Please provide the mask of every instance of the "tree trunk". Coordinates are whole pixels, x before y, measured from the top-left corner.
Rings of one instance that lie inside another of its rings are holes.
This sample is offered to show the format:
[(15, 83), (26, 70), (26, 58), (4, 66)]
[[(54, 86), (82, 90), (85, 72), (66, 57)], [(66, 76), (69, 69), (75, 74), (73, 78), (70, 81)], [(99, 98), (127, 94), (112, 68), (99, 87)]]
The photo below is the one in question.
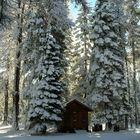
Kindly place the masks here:
[(125, 62), (126, 68), (126, 72), (127, 86), (127, 91), (129, 95), (129, 104), (130, 102), (130, 97), (131, 99), (130, 95), (131, 95), (130, 89), (130, 85), (129, 72), (129, 67), (128, 69), (129, 65), (128, 67), (127, 54), (126, 49), (124, 50), (125, 52)]
[(125, 115), (125, 129), (128, 129), (128, 117), (129, 116)]
[[(127, 86), (127, 90), (129, 98), (129, 104), (131, 104), (131, 97), (130, 84), (129, 74), (129, 70), (128, 66), (129, 68), (128, 63), (127, 55), (126, 48), (124, 48), (125, 54), (125, 59), (126, 73)], [(128, 117), (130, 116), (125, 116), (125, 129), (128, 129)], [(131, 120), (130, 122), (130, 123), (132, 127)], [(132, 119), (131, 116), (130, 119)]]
[(3, 14), (3, 0), (0, 0), (0, 8), (1, 6), (0, 11), (0, 23), (1, 23), (3, 16), (2, 18)]
[(107, 131), (111, 131), (113, 127), (114, 126), (110, 123), (112, 122), (108, 122), (107, 124), (106, 122), (106, 126), (105, 130)]
[(15, 68), (15, 75), (14, 80), (15, 78), (14, 83), (14, 87), (13, 102), (13, 128), (14, 130), (18, 130), (19, 129), (18, 125), (18, 121), (19, 109), (19, 91), (20, 77), (20, 60), (19, 59), (20, 55), (20, 51), (18, 51), (16, 55), (16, 60), (18, 61)]
[(6, 125), (8, 124), (8, 94), (9, 96), (8, 91), (9, 84), (8, 79), (6, 79), (5, 84), (5, 89), (4, 102), (4, 117), (3, 124)]
[(4, 117), (3, 124), (6, 125), (8, 124), (8, 107), (9, 93), (9, 68), (10, 64), (9, 63), (9, 59), (7, 59), (6, 73), (6, 74), (5, 78), (6, 76), (5, 82), (5, 86), (4, 84), (5, 88), (4, 101)]
[(13, 129), (15, 130), (19, 130), (19, 117), (18, 119), (19, 113), (19, 102), (20, 88), (19, 90), (20, 84), (20, 76), (21, 62), (20, 58), (21, 54), (20, 49), (20, 45), (22, 42), (23, 25), (23, 19), (24, 9), (25, 3), (21, 3), (23, 2), (20, 0), (18, 0), (18, 8), (22, 10), (21, 15), (20, 12), (17, 16), (18, 23), (18, 27), (19, 33), (17, 39), (17, 47), (16, 51), (17, 49), (15, 60), (16, 58), (15, 62), (16, 60), (15, 70), (14, 85), (13, 101)]
[(136, 85), (136, 61), (135, 50), (135, 46), (134, 41), (132, 36), (131, 43), (132, 48), (133, 60), (133, 86), (134, 94), (134, 98), (135, 104), (134, 102), (135, 112), (135, 124), (137, 128), (138, 126), (138, 113), (137, 115), (138, 111), (137, 102), (137, 98)]

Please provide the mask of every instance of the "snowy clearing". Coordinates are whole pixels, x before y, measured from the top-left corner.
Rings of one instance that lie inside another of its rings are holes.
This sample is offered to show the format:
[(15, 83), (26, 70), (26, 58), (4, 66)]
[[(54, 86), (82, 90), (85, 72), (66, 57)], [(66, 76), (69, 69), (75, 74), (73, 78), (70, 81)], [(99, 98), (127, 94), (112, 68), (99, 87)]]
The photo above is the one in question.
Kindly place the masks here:
[(112, 132), (108, 132), (92, 133), (88, 133), (85, 131), (77, 131), (77, 133), (73, 134), (68, 133), (62, 134), (56, 134), (45, 136), (30, 136), (27, 132), (20, 130), (22, 131), (15, 132), (11, 131), (11, 127), (9, 126), (5, 126), (7, 127), (2, 126), (1, 128), (0, 126), (0, 140), (140, 140), (140, 129), (132, 130), (128, 131)]

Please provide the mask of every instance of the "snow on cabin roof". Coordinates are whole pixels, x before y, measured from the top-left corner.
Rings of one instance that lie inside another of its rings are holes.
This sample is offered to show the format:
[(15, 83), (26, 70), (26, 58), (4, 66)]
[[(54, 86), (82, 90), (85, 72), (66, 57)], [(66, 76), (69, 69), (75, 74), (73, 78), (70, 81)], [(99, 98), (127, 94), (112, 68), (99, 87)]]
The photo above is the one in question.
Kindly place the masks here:
[(65, 107), (74, 102), (75, 102), (84, 107), (89, 111), (93, 111), (89, 106), (81, 102), (77, 99), (73, 99), (69, 101), (65, 104)]

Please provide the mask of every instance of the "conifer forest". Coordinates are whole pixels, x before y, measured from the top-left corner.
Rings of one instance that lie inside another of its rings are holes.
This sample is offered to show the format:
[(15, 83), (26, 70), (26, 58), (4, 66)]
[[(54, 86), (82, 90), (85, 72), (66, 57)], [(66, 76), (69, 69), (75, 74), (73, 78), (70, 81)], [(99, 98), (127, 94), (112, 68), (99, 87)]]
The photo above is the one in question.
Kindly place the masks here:
[[(0, 102), (0, 134), (3, 126), (10, 127), (9, 131), (18, 134), (21, 130), (31, 135), (43, 135), (61, 133), (74, 133), (80, 129), (88, 131), (89, 133), (102, 132), (106, 134), (106, 132), (112, 133), (121, 131), (126, 132), (137, 130), (140, 133), (140, 0), (0, 0)], [(69, 138), (71, 139), (90, 140), (92, 139), (80, 138)], [(114, 139), (112, 138), (102, 138), (101, 140)], [(138, 139), (132, 138), (134, 140), (140, 139), (140, 134)], [(59, 140), (67, 139), (64, 137)]]

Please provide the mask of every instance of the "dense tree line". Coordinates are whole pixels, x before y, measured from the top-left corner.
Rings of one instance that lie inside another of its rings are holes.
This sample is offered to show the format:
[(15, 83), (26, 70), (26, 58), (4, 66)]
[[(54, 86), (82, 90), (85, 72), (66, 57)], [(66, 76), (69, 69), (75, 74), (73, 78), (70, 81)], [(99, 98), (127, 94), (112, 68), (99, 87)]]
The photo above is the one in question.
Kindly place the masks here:
[(62, 113), (66, 102), (72, 98), (76, 98), (86, 103), (93, 108), (91, 123), (96, 124), (106, 123), (107, 125), (112, 124), (112, 125), (121, 124), (123, 128), (127, 129), (129, 124), (138, 126), (139, 120), (140, 101), (139, 80), (139, 35), (140, 31), (139, 22), (139, 6), (137, 0), (96, 0), (95, 7), (89, 7), (87, 0), (75, 0), (75, 4), (79, 4), (79, 13), (76, 21), (74, 23), (69, 17), (68, 0), (42, 0), (38, 1), (34, 0), (10, 0), (0, 0), (0, 26), (1, 30), (0, 37), (2, 35), (0, 48), (1, 66), (1, 73), (0, 82), (1, 92), (0, 97), (3, 101), (4, 106), (0, 105), (0, 109), (3, 114), (1, 118), (4, 124), (12, 124), (14, 130), (19, 130), (19, 123), (25, 124), (25, 129), (32, 130), (36, 133), (45, 133), (49, 126), (57, 128), (62, 119)]

